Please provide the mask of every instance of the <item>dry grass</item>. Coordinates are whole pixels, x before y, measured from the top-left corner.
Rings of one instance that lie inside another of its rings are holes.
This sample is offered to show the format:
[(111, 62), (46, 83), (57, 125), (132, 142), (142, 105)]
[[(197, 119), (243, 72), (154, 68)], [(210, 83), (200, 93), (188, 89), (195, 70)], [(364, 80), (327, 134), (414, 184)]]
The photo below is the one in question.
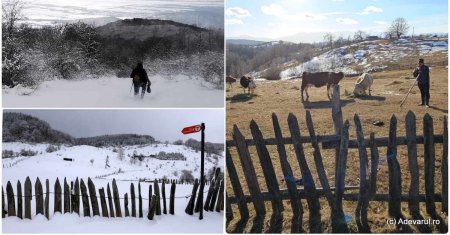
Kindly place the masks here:
[[(433, 117), (435, 134), (441, 134), (443, 130), (443, 118), (448, 112), (447, 100), (448, 96), (448, 72), (446, 67), (432, 67), (430, 73), (431, 79), (430, 94), (431, 92), (430, 108), (425, 108), (416, 104), (420, 101), (420, 91), (415, 87), (402, 109), (398, 106), (414, 80), (404, 79), (411, 76), (411, 70), (404, 70), (373, 73), (375, 79), (372, 89), (372, 97), (360, 98), (351, 98), (354, 81), (358, 78), (349, 78), (341, 81), (341, 99), (344, 118), (350, 121), (350, 136), (352, 140), (356, 136), (353, 119), (355, 112), (360, 116), (365, 137), (369, 137), (369, 133), (374, 132), (376, 137), (387, 137), (390, 118), (394, 114), (398, 120), (397, 132), (399, 136), (405, 136), (405, 116), (408, 110), (412, 110), (416, 114), (417, 120), (417, 132), (419, 136), (423, 130), (422, 119), (425, 113), (429, 113)], [(284, 137), (290, 136), (287, 121), (288, 114), (293, 113), (298, 117), (302, 135), (310, 135), (306, 128), (305, 115), (305, 110), (311, 111), (317, 135), (334, 134), (334, 129), (331, 117), (331, 105), (326, 96), (326, 88), (309, 88), (310, 98), (310, 103), (302, 103), (299, 90), (301, 80), (289, 80), (285, 81), (270, 81), (257, 83), (256, 96), (242, 95), (242, 89), (237, 86), (227, 89), (227, 124), (226, 128), (227, 140), (231, 139), (233, 125), (237, 125), (246, 138), (251, 138), (249, 125), (251, 120), (255, 120), (265, 137), (270, 138), (274, 137), (271, 114), (276, 112)], [(369, 225), (373, 232), (395, 232), (395, 227), (386, 225), (388, 215), (388, 202), (371, 202), (368, 209)], [(350, 149), (348, 157), (346, 179), (346, 185), (359, 185), (359, 157), (357, 149)], [(388, 167), (385, 155), (387, 148), (379, 148), (380, 160), (378, 172), (377, 193), (388, 193)], [(398, 149), (398, 160), (401, 166), (402, 178), (402, 191), (404, 195), (408, 193), (410, 182), (406, 147), (401, 145)], [(334, 175), (335, 161), (334, 150), (321, 150), (324, 164), (330, 184), (334, 186)], [(435, 193), (441, 193), (441, 176), (440, 172), (442, 152), (442, 144), (436, 144)], [(251, 153), (259, 183), (263, 191), (268, 191), (254, 146), (249, 148)], [(321, 210), (323, 226), (326, 232), (331, 232), (330, 211), (326, 202), (325, 198), (321, 198)], [(308, 163), (313, 175), (316, 187), (321, 187), (312, 156), (312, 147), (308, 144), (304, 144), (305, 152)], [(288, 160), (293, 170), (295, 177), (300, 178), (300, 171), (292, 145), (287, 145)], [(424, 173), (423, 146), (418, 145), (418, 161), (420, 172), (420, 193), (424, 194)], [(245, 194), (249, 194), (242, 171), (241, 165), (235, 149), (230, 148), (234, 163), (238, 171), (243, 189)], [(277, 175), (282, 178), (282, 171), (277, 151), (275, 146), (267, 146)], [(290, 206), (285, 205), (283, 232), (290, 232)], [(357, 202), (344, 202), (344, 212), (353, 217)], [(234, 218), (228, 227), (228, 231), (233, 231), (236, 222), (239, 217), (237, 207), (233, 204)], [(308, 232), (307, 223), (308, 214), (306, 202), (302, 199), (305, 212), (303, 220), (304, 228)], [(410, 218), (407, 203), (402, 203), (402, 211), (404, 216)], [(378, 127), (371, 124), (378, 119), (386, 124), (382, 127)], [(352, 232), (357, 231), (354, 219), (348, 224)], [(227, 188), (229, 197), (233, 195), (232, 185), (228, 181)], [(421, 202), (421, 213), (426, 219), (425, 205)], [(264, 229), (268, 228), (269, 212), (264, 225)], [(436, 203), (437, 211), (440, 211), (441, 203)], [(281, 181), (280, 188), (287, 188)], [(270, 211), (270, 202), (265, 206)], [(249, 203), (251, 214), (255, 214)], [(244, 232), (249, 232), (249, 225)], [(441, 215), (446, 220), (447, 216)]]

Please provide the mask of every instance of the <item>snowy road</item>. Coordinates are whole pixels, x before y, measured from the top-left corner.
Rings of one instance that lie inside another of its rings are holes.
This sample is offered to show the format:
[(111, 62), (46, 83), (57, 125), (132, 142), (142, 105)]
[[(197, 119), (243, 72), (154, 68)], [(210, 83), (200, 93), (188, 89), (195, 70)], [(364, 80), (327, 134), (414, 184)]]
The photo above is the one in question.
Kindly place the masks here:
[(66, 80), (57, 80), (44, 82), (34, 91), (25, 88), (17, 87), (10, 89), (3, 89), (3, 107), (8, 108), (219, 108), (224, 107), (224, 92), (221, 90), (210, 88), (208, 84), (200, 80), (193, 79), (180, 75), (171, 80), (166, 79), (159, 76), (150, 77), (152, 84), (152, 91), (150, 94), (146, 93), (144, 99), (136, 99), (130, 90), (131, 86), (131, 80), (122, 78), (103, 78), (72, 81)]

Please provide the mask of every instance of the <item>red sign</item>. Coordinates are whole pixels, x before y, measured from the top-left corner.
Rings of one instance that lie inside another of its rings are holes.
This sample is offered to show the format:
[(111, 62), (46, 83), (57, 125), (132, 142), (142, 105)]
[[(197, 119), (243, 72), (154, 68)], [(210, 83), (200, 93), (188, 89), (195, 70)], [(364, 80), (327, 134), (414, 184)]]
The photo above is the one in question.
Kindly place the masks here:
[(195, 126), (190, 126), (183, 128), (181, 132), (184, 134), (188, 134), (195, 133), (201, 131), (201, 125), (193, 125)]

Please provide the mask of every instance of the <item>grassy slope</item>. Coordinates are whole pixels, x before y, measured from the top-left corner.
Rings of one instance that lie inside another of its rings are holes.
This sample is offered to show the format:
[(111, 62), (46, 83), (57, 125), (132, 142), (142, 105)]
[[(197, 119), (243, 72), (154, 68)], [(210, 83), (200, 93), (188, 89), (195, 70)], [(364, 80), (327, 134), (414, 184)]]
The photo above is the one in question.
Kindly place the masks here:
[[(353, 84), (356, 78), (347, 78), (340, 82), (344, 119), (348, 119), (351, 125), (349, 130), (351, 138), (355, 139), (353, 116), (356, 112), (361, 118), (364, 134), (367, 138), (372, 131), (379, 137), (387, 137), (390, 117), (395, 114), (398, 119), (397, 134), (405, 136), (405, 116), (408, 110), (414, 111), (417, 118), (417, 132), (419, 136), (422, 131), (422, 119), (425, 113), (429, 113), (434, 119), (435, 134), (441, 134), (443, 130), (443, 118), (448, 112), (448, 69), (442, 66), (431, 68), (430, 108), (426, 108), (416, 105), (420, 100), (420, 91), (415, 87), (402, 109), (399, 105), (413, 81), (404, 78), (411, 77), (411, 70), (402, 70), (374, 73), (374, 84), (371, 98), (363, 99), (352, 98), (345, 93), (350, 94), (353, 89)], [(227, 87), (227, 124), (226, 128), (227, 140), (231, 139), (231, 133), (234, 123), (238, 126), (246, 138), (251, 138), (249, 124), (252, 119), (256, 121), (265, 137), (274, 137), (271, 116), (272, 112), (277, 113), (284, 136), (290, 136), (287, 124), (287, 117), (290, 112), (294, 113), (299, 120), (302, 135), (309, 135), (305, 121), (305, 110), (310, 110), (315, 124), (317, 135), (333, 134), (334, 130), (331, 115), (330, 103), (326, 96), (326, 88), (313, 88), (309, 89), (310, 103), (301, 103), (299, 88), (302, 82), (298, 80), (288, 80), (286, 81), (260, 82), (253, 97), (243, 95), (243, 91), (237, 83), (232, 87)], [(373, 232), (390, 232), (395, 231), (393, 226), (386, 226), (386, 220), (388, 216), (388, 202), (370, 202), (368, 211), (370, 224)], [(359, 162), (357, 149), (349, 150), (346, 178), (346, 185), (359, 185)], [(380, 162), (378, 173), (377, 193), (388, 193), (388, 170), (385, 148), (379, 148)], [(402, 173), (402, 193), (407, 195), (410, 182), (406, 146), (398, 148), (398, 158)], [(330, 185), (334, 185), (334, 169), (335, 163), (334, 150), (322, 150), (323, 159)], [(436, 148), (436, 159), (435, 192), (440, 193), (441, 182), (440, 165), (442, 150), (442, 145), (438, 144)], [(312, 157), (312, 146), (304, 145), (306, 156), (315, 181), (316, 187), (321, 187)], [(254, 163), (262, 190), (267, 191), (262, 171), (254, 147), (250, 147), (250, 151), (253, 157)], [(321, 198), (322, 208), (321, 212), (325, 230), (331, 232), (329, 216), (330, 212), (325, 199)], [(276, 147), (268, 147), (277, 176), (282, 177), (282, 173)], [(423, 147), (418, 145), (418, 161), (420, 169), (420, 193), (424, 193), (423, 160)], [(292, 146), (287, 146), (288, 158), (296, 177), (301, 177)], [(231, 153), (241, 178), (244, 192), (248, 194), (236, 150), (232, 148)], [(290, 206), (286, 205), (283, 232), (290, 232)], [(354, 217), (356, 202), (344, 202), (344, 212)], [(384, 121), (385, 127), (378, 127), (371, 124), (375, 120)], [(308, 232), (307, 223), (308, 211), (304, 211), (304, 227)], [(403, 214), (408, 217), (407, 203), (402, 203)], [(229, 182), (227, 186), (229, 196), (234, 193)], [(428, 219), (423, 202), (421, 206), (422, 214)], [(356, 226), (353, 220), (349, 227), (356, 232)], [(233, 206), (235, 217), (239, 217), (237, 213), (237, 207)], [(233, 230), (235, 220), (230, 224), (229, 229)], [(440, 212), (440, 203), (436, 203), (438, 210)], [(287, 187), (280, 182), (280, 188)], [(265, 230), (269, 219), (266, 217)], [(302, 207), (307, 208), (305, 200)], [(270, 202), (266, 206), (270, 211)]]

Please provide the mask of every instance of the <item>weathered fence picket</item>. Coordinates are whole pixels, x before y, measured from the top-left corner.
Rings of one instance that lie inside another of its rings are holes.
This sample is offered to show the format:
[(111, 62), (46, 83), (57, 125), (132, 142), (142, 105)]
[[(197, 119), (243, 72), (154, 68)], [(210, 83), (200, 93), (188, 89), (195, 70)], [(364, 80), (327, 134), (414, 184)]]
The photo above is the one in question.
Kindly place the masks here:
[(42, 185), (38, 177), (35, 184), (35, 189), (36, 207), (36, 215), (39, 214), (45, 215), (44, 214), (44, 205), (43, 192)]
[(166, 200), (165, 185), (165, 180), (163, 180), (162, 183), (161, 190), (163, 205), (163, 214), (167, 214)]
[(130, 193), (131, 205), (132, 203), (131, 208), (131, 213), (132, 217), (136, 217), (136, 209), (135, 192), (134, 185), (135, 184), (131, 183), (130, 188)]
[(88, 186), (91, 203), (92, 208), (93, 216), (99, 216), (100, 214), (99, 210), (98, 203), (95, 186), (91, 179), (89, 177), (88, 179)]
[[(397, 232), (413, 232), (412, 226), (422, 233), (431, 233), (436, 228), (442, 233), (448, 231), (447, 222), (436, 213), (436, 203), (442, 202), (442, 212), (448, 213), (448, 153), (447, 118), (444, 117), (444, 130), (442, 135), (434, 135), (433, 120), (427, 113), (423, 120), (423, 135), (416, 135), (416, 118), (413, 112), (408, 112), (405, 119), (406, 136), (397, 136), (397, 118), (393, 115), (390, 121), (388, 137), (376, 137), (372, 132), (368, 138), (364, 136), (360, 117), (354, 114), (356, 139), (349, 139), (350, 122), (343, 120), (339, 97), (339, 88), (333, 88), (332, 114), (335, 131), (334, 135), (316, 136), (310, 111), (306, 111), (306, 123), (310, 136), (301, 136), (298, 120), (293, 114), (289, 114), (288, 125), (291, 137), (283, 137), (276, 113), (271, 114), (275, 138), (264, 138), (255, 120), (250, 122), (251, 139), (245, 139), (238, 127), (234, 124), (231, 135), (233, 140), (227, 140), (226, 157), (226, 165), (233, 194), (226, 192), (227, 225), (232, 233), (254, 232), (286, 232), (272, 224), (274, 220), (284, 219), (279, 213), (287, 205), (291, 207), (291, 233), (304, 233), (302, 221), (303, 211), (301, 200), (307, 199), (309, 214), (309, 232), (322, 232), (322, 223), (320, 215), (320, 197), (325, 197), (331, 211), (331, 232), (336, 233), (348, 233), (354, 228), (359, 233), (371, 233), (370, 223), (368, 219), (369, 201), (387, 202), (389, 216), (397, 220), (406, 218), (402, 215), (401, 202), (407, 202), (411, 219), (418, 220), (427, 220), (420, 213), (419, 202), (425, 202), (427, 213), (431, 218), (440, 221), (439, 226), (415, 225), (398, 225)], [(359, 169), (359, 186), (346, 186), (347, 158), (349, 149), (358, 149)], [(388, 193), (377, 193), (378, 168), (380, 163), (378, 148), (388, 147), (386, 156), (388, 171), (388, 176), (384, 176), (389, 185)], [(322, 159), (320, 149), (336, 149), (336, 164), (334, 180), (335, 188), (330, 187), (326, 171)], [(442, 143), (443, 150), (440, 169), (441, 173), (442, 188), (435, 194), (435, 175), (436, 171), (435, 158), (436, 143)], [(323, 188), (316, 188), (303, 148), (308, 142), (311, 146), (318, 178)], [(357, 202), (353, 217), (357, 227), (349, 227), (348, 222), (349, 216), (343, 213), (343, 200)], [(295, 153), (302, 178), (301, 180), (295, 179), (288, 159), (287, 146)], [(279, 189), (278, 177), (275, 175), (272, 160), (279, 159), (283, 177), (281, 181), (286, 184), (287, 189)], [(407, 166), (409, 170), (410, 180), (409, 192), (402, 195), (402, 168), (405, 172)], [(400, 165), (397, 151), (398, 145), (407, 147), (408, 166)], [(419, 170), (417, 145), (423, 145), (425, 166)], [(266, 205), (272, 205), (272, 218), (264, 227), (260, 223), (265, 220)], [(269, 156), (268, 145), (276, 145), (278, 157)], [(425, 174), (424, 194), (420, 194), (421, 169)], [(253, 157), (258, 157), (261, 171), (256, 175)], [(249, 224), (249, 215), (248, 202), (254, 210), (254, 220)], [(260, 185), (267, 185), (267, 192), (261, 192)], [(245, 195), (241, 185), (247, 185), (248, 195)], [(238, 172), (234, 164), (242, 166), (242, 171)], [(249, 146), (254, 146), (256, 150), (250, 154)], [(359, 189), (358, 193), (345, 191), (350, 189)], [(234, 211), (233, 204), (237, 205), (238, 211)], [(283, 200), (289, 200), (289, 204), (283, 204)], [(233, 220), (239, 220), (235, 223), (229, 223)], [(211, 186), (215, 184), (213, 179)], [(249, 229), (247, 225), (253, 225)], [(303, 188), (298, 186), (304, 184)]]
[(8, 211), (7, 209), (8, 216), (16, 216), (15, 202), (14, 193), (12, 185), (10, 181), (7, 182), (7, 186), (6, 189), (7, 193)]
[(197, 178), (194, 183), (194, 184), (191, 196), (189, 201), (186, 207), (185, 212), (190, 215), (193, 215), (194, 211), (194, 204), (198, 187), (199, 185)]
[(115, 212), (115, 216), (118, 217), (122, 217), (121, 206), (120, 207), (119, 192), (117, 186), (116, 181), (117, 180), (113, 179), (112, 184), (113, 196), (114, 200)]
[(57, 177), (54, 187), (54, 193), (55, 191), (54, 199), (54, 213), (58, 212), (61, 213), (62, 213), (62, 205), (61, 207), (62, 200), (61, 195), (62, 197), (62, 192), (61, 185), (58, 178)]
[(67, 183), (66, 178), (64, 178), (64, 213), (70, 213), (71, 211), (71, 195), (70, 191), (69, 186)]
[(5, 197), (3, 187), (2, 188), (2, 218), (5, 218), (6, 216), (5, 200)]
[(46, 179), (46, 185), (45, 202), (45, 216), (48, 220), (49, 218), (49, 192), (50, 190), (49, 191), (50, 184), (49, 186), (49, 181), (50, 180)]
[(17, 212), (17, 216), (21, 219), (23, 219), (23, 206), (22, 189), (21, 184), (19, 180), (18, 179), (17, 186), (17, 203), (18, 207)]
[(100, 201), (102, 212), (102, 216), (105, 217), (109, 217), (108, 214), (108, 210), (106, 202), (105, 193), (104, 188), (101, 188), (99, 189)]
[(170, 193), (169, 210), (169, 214), (174, 215), (175, 213), (174, 214), (175, 201), (175, 197), (176, 183), (174, 182), (172, 182), (171, 187)]
[(73, 194), (71, 199), (72, 203), (71, 205), (72, 205), (71, 211), (72, 211), (80, 215), (80, 186), (79, 182), (78, 177), (77, 177), (74, 183), (73, 190)]
[[(291, 200), (291, 206), (293, 213), (291, 228), (291, 233), (300, 233), (302, 230), (302, 225), (303, 211), (300, 198), (299, 200), (298, 195), (296, 184), (292, 170), (288, 162), (285, 147), (283, 143), (283, 138), (280, 126), (276, 114), (272, 112), (272, 119), (275, 135), (277, 142), (277, 148), (285, 181), (287, 186), (289, 195)], [(230, 161), (232, 165), (233, 163), (230, 156), (227, 160), (227, 167), (228, 165), (228, 161)], [(240, 198), (243, 198), (242, 188), (240, 190)], [(244, 206), (247, 211), (247, 207), (244, 203), (243, 208)], [(238, 179), (236, 173), (234, 172), (236, 175), (236, 179)], [(236, 190), (233, 188), (236, 194)], [(239, 185), (240, 188), (239, 182), (237, 182)]]
[(90, 217), (90, 209), (89, 200), (88, 196), (87, 189), (83, 180), (82, 178), (80, 181), (80, 187), (82, 199), (83, 212), (83, 216), (86, 217)]
[(111, 192), (109, 182), (107, 185), (107, 193), (108, 199), (109, 211), (109, 215), (111, 218), (115, 217), (114, 206)]
[(157, 215), (161, 215), (161, 205), (160, 198), (161, 200), (160, 191), (159, 185), (157, 180), (155, 180), (154, 183), (154, 194), (156, 197), (157, 198), (156, 203), (156, 209), (155, 214)]
[(143, 216), (143, 208), (141, 190), (141, 185), (139, 181), (138, 183), (138, 192), (139, 196), (138, 194), (139, 208), (139, 218), (142, 218)]
[(31, 181), (29, 177), (27, 177), (25, 183), (24, 191), (25, 199), (25, 218), (31, 219), (31, 209), (32, 191), (32, 186)]
[(129, 217), (130, 215), (128, 205), (128, 193), (125, 193), (124, 198), (124, 203), (125, 213), (125, 217)]

